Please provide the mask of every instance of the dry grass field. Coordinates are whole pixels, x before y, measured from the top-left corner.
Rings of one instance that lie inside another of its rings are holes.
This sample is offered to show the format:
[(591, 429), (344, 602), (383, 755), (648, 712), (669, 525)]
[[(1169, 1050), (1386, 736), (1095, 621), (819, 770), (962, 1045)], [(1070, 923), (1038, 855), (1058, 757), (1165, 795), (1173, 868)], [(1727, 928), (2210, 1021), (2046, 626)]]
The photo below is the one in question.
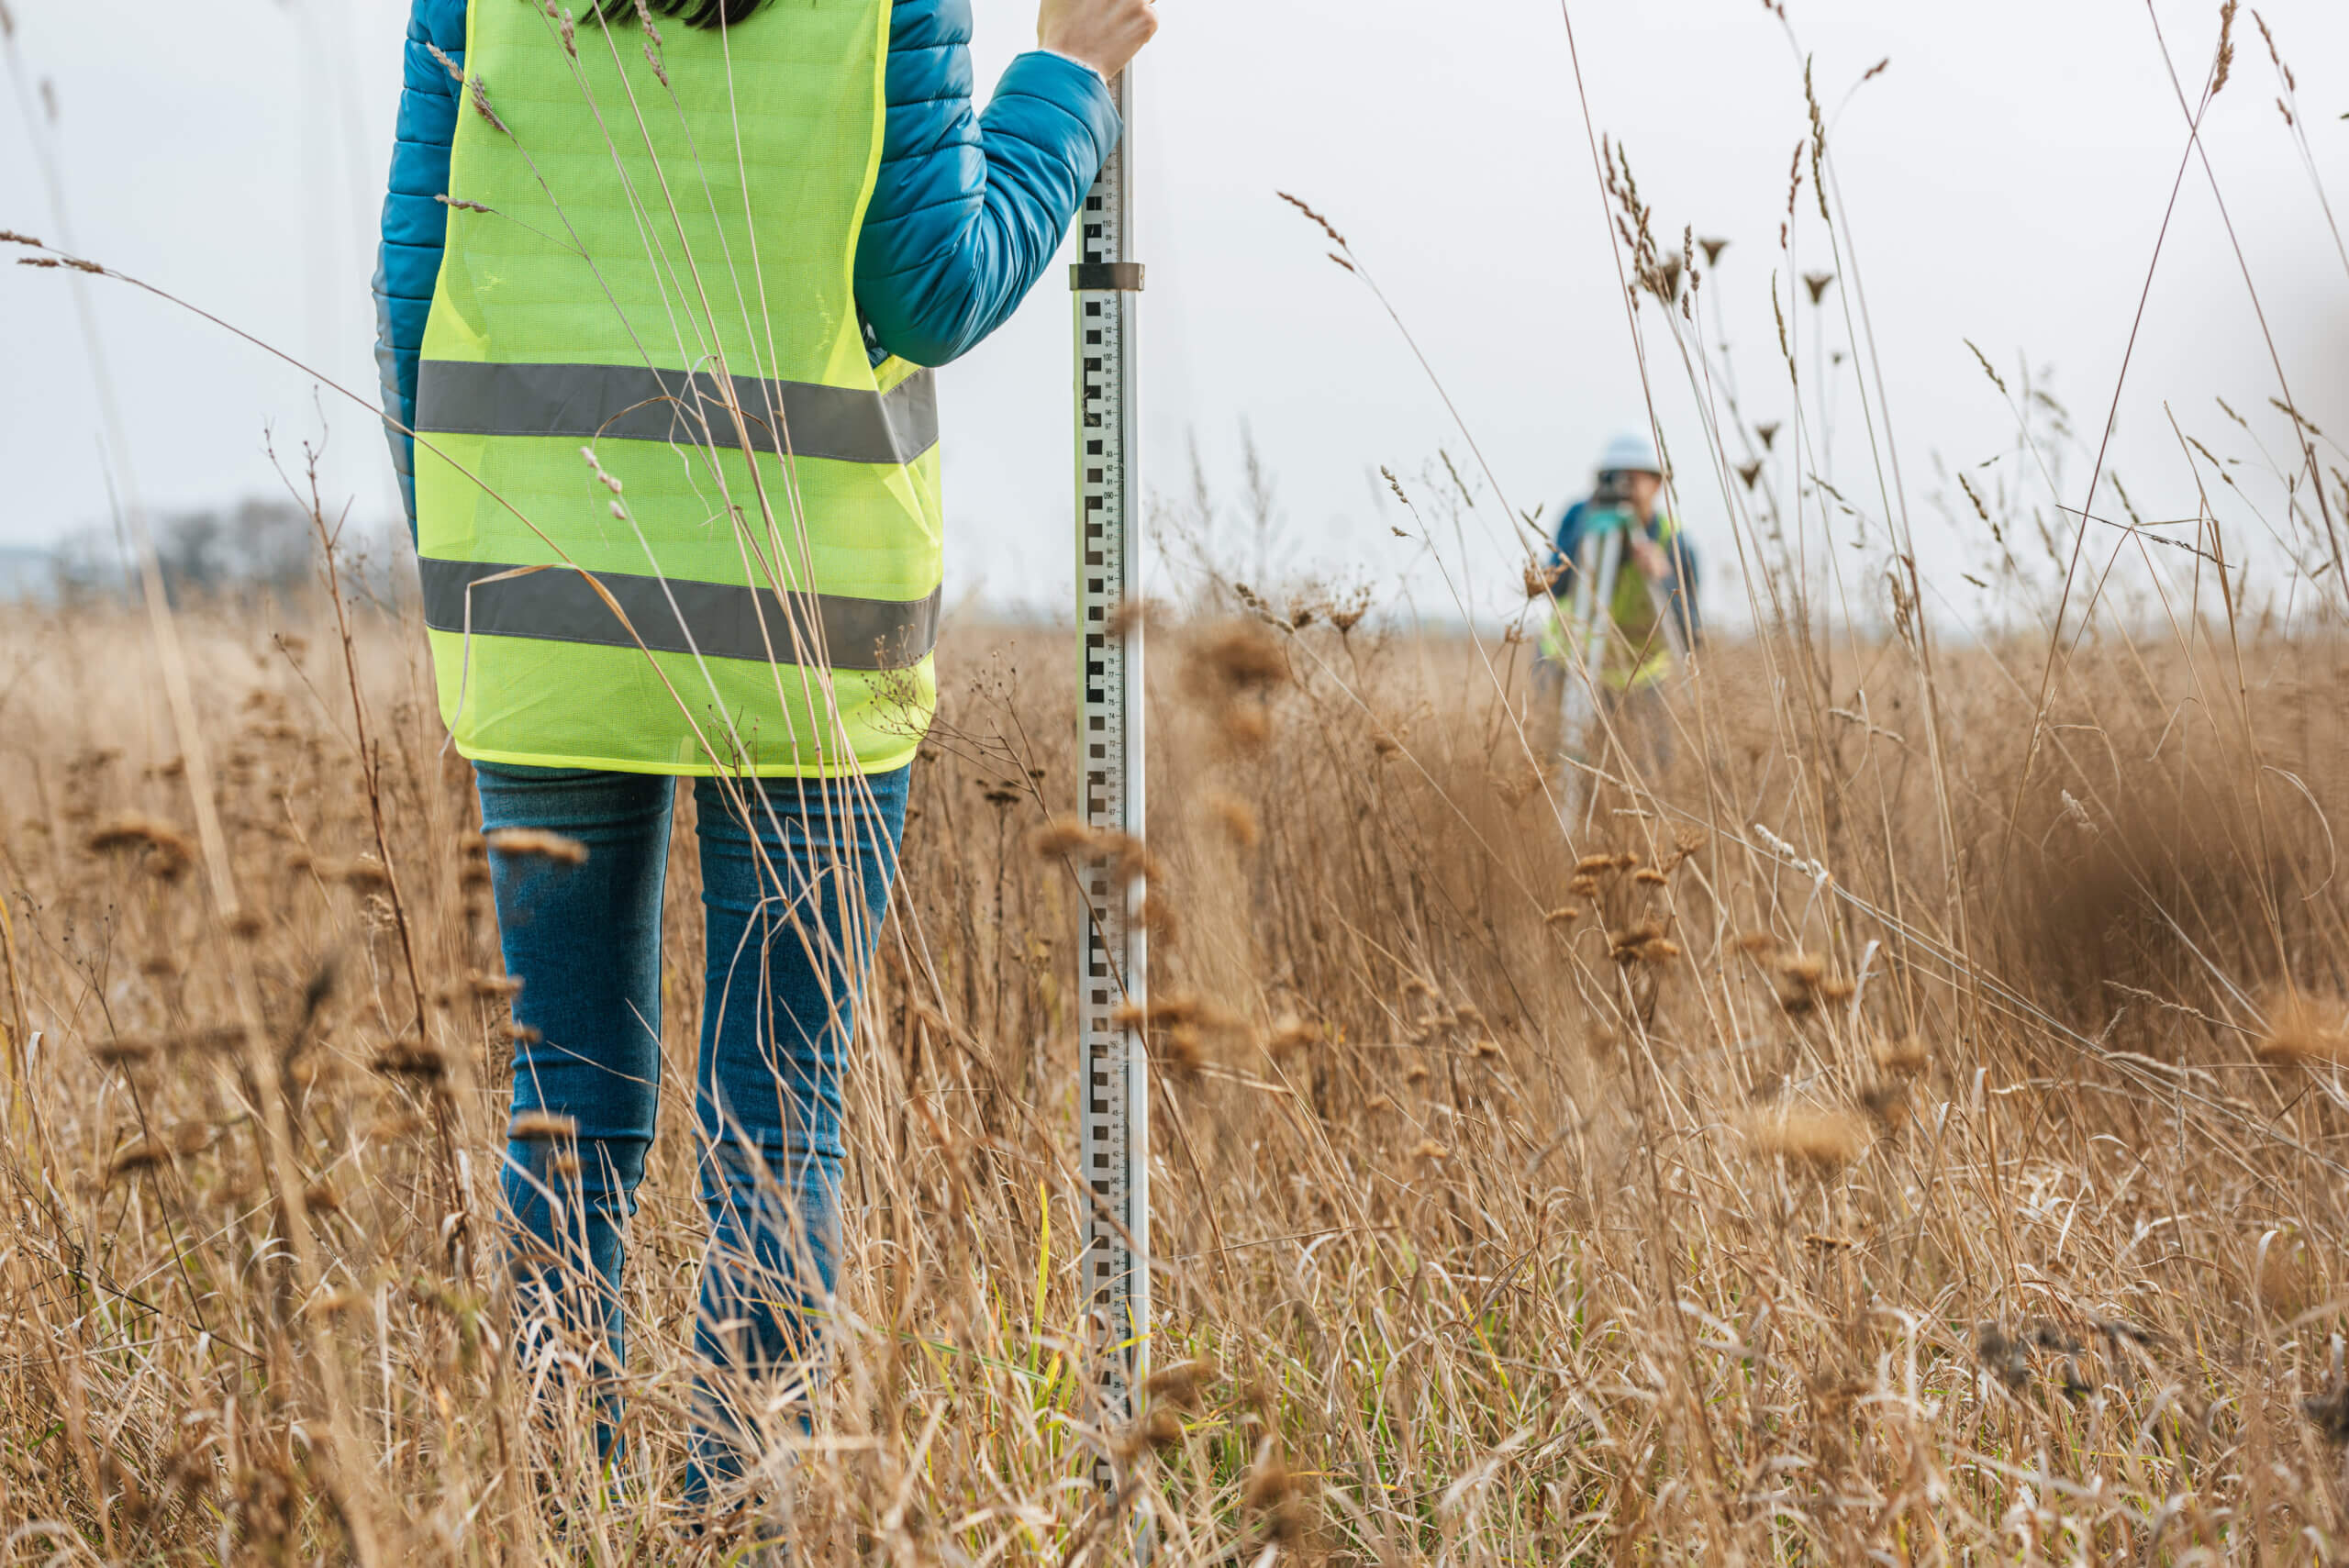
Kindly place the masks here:
[[(1070, 794), (1074, 689), (1063, 636), (963, 624), (949, 639), (943, 717), (918, 765), (904, 873), (852, 1068), (847, 1245), (827, 1377), (810, 1421), (773, 1429), (799, 1562), (1087, 1563), (1121, 1557), (1128, 1533), (1083, 1482), (1090, 1444), (1119, 1452), (1170, 1562), (2335, 1562), (2343, 1552), (2349, 1027), (2343, 1005), (2342, 650), (2329, 635), (2243, 626), (2207, 591), (2151, 638), (2099, 630), (2057, 665), (2028, 773), (2043, 641), (1929, 646), (1905, 617), (1881, 634), (1720, 636), (1674, 699), (1678, 756), (1664, 773), (1601, 789), (1567, 842), (1527, 747), (1525, 643), (1410, 637), (1352, 601), (1170, 620), (1153, 628), (1157, 1338), (1150, 1416), (1104, 1433), (1086, 1407), (1072, 1256), (1074, 1056), (1064, 997), (1076, 918), (1066, 871), (1029, 846)], [(698, 937), (688, 820), (671, 870), (664, 1125), (632, 1234), (624, 1462), (614, 1485), (592, 1463), (593, 1405), (560, 1376), (519, 1367), (495, 1240), (507, 1022), (465, 767), (440, 753), (417, 632), (379, 607), (353, 611), (369, 755), (324, 593), (317, 604), (181, 609), (222, 838), (206, 854), (142, 617), (117, 608), (20, 612), (0, 632), (0, 888), (6, 895), (5, 1204), (0, 1215), (0, 1551), (9, 1562), (721, 1562), (740, 1558), (756, 1520), (701, 1529), (677, 1507), (701, 1219), (689, 1145)]]
[[(1727, 518), (1709, 581), (1746, 603), (1672, 688), (1669, 762), (1609, 756), (1598, 785), (1564, 814), (1525, 637), (1428, 631), (1397, 603), (1208, 579), (1150, 628), (1155, 1368), (1140, 1419), (1107, 1424), (1092, 1403), (1076, 1277), (1075, 884), (1039, 843), (1077, 795), (1071, 635), (959, 619), (850, 1073), (845, 1247), (817, 1392), (763, 1411), (760, 1507), (714, 1517), (683, 1500), (702, 1211), (690, 1115), (702, 985), (690, 792), (670, 863), (661, 1132), (629, 1240), (630, 1358), (616, 1386), (584, 1376), (594, 1346), (525, 1332), (497, 1205), (513, 1031), (469, 769), (444, 750), (418, 624), (322, 562), (308, 594), (137, 608), (106, 602), (0, 608), (0, 1564), (868, 1564), (1074, 1568), (1131, 1561), (1141, 1519), (1163, 1564), (1417, 1565), (2349, 1562), (2349, 752), (2337, 447), (2289, 408), (2272, 473), (2182, 459), (2222, 503), (2183, 487), (2143, 527), (2119, 486), (2057, 484), (2046, 453), (2075, 440), (2051, 399), (2016, 384), (2015, 492), (1949, 485), (1942, 520), (1993, 587), (2002, 628), (1970, 637), (1916, 550), (1863, 304), (1830, 199), (1823, 110), (1787, 190), (1776, 375), (1852, 350), (1844, 470), (1878, 475), (1859, 507), (1814, 482), (1819, 392), (1793, 385), (1784, 439), (1742, 416), (1703, 339), (1697, 238), (1656, 233), (1619, 148), (1597, 148), (1653, 376), (1688, 375), (1709, 430), (1672, 451), (1690, 508)], [(1389, 483), (1430, 552), (1467, 537), (1441, 486)], [(2247, 581), (2221, 528), (2269, 478), (2282, 495)], [(63, 287), (117, 287), (107, 268), (0, 233)], [(2234, 61), (2230, 0), (2203, 108)], [(1087, 1477), (1105, 1449), (1127, 1482), (1110, 1500)], [(599, 1415), (626, 1440), (599, 1467)]]

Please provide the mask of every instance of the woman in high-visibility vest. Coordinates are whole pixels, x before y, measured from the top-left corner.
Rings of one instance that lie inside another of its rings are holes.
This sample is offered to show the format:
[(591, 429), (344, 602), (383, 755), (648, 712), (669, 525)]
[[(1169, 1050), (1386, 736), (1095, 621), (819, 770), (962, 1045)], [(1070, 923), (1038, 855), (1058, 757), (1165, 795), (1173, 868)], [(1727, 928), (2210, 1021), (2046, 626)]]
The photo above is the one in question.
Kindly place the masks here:
[(696, 1344), (706, 1367), (690, 1484), (702, 1492), (743, 1476), (781, 1379), (807, 1376), (838, 1252), (842, 1057), (893, 875), (911, 762), (931, 707), (941, 563), (936, 406), (929, 373), (994, 331), (1041, 277), (1120, 129), (1108, 83), (1156, 30), (1152, 0), (1041, 0), (1038, 50), (1014, 61), (983, 114), (971, 106), (969, 0), (414, 0), (377, 284), (386, 415), (413, 528), (444, 721), (477, 773), (505, 961), (520, 989), (504, 1191), (518, 1226), (518, 1317), (526, 1357), (567, 1340), (623, 1361), (622, 1234), (653, 1138), (661, 1074), (662, 889), (676, 777), (694, 776), (707, 939), (696, 1105), (700, 1190), (712, 1223)]

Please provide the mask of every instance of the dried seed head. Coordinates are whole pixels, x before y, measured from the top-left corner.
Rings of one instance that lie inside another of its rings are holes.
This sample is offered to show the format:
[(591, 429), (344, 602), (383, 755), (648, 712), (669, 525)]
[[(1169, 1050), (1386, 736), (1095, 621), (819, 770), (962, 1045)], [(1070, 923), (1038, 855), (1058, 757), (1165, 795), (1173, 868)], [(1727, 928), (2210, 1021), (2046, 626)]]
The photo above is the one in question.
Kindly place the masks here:
[(518, 1113), (509, 1124), (508, 1138), (510, 1141), (529, 1142), (533, 1141), (567, 1142), (576, 1139), (578, 1129), (575, 1118), (556, 1113), (539, 1110)]
[(1757, 460), (1738, 466), (1735, 471), (1746, 489), (1750, 492), (1755, 488), (1763, 470), (1763, 463)]
[(2254, 1050), (2260, 1061), (2277, 1066), (2295, 1064), (2335, 1064), (2349, 1061), (2349, 1011), (2337, 1000), (2321, 1002), (2296, 991), (2271, 1002), (2266, 1009), (2269, 1027), (2254, 1040)]
[(1563, 927), (1571, 924), (1579, 918), (1581, 911), (1567, 906), (1548, 911), (1544, 917), (1546, 924), (1552, 927)]
[(1267, 1041), (1267, 1049), (1278, 1055), (1320, 1044), (1325, 1035), (1320, 1025), (1290, 1013), (1285, 1015), (1275, 1023)]
[(474, 996), (486, 1000), (509, 1000), (520, 993), (524, 983), (518, 978), (490, 974), (478, 971), (469, 972), (468, 984)]
[(1186, 1409), (1196, 1409), (1203, 1401), (1206, 1389), (1219, 1378), (1219, 1370), (1213, 1359), (1197, 1359), (1175, 1362), (1153, 1372), (1146, 1382), (1145, 1389), (1151, 1400), (1164, 1403)]
[(1424, 1139), (1411, 1151), (1411, 1157), (1416, 1160), (1433, 1162), (1442, 1162), (1450, 1159), (1450, 1151), (1443, 1144), (1432, 1139)]
[(1756, 1148), (1822, 1176), (1832, 1174), (1851, 1163), (1866, 1145), (1866, 1129), (1855, 1118), (1837, 1111), (1794, 1108), (1779, 1113), (1751, 1118), (1745, 1123), (1746, 1133)]
[(1887, 1131), (1896, 1131), (1907, 1125), (1912, 1111), (1909, 1088), (1904, 1081), (1887, 1080), (1865, 1086), (1858, 1095), (1859, 1104), (1877, 1124)]
[(186, 833), (169, 822), (139, 813), (124, 813), (109, 818), (88, 833), (84, 844), (94, 853), (150, 852), (150, 868), (161, 881), (174, 882), (192, 866), (197, 851), (195, 842)]
[(1776, 437), (1781, 427), (1777, 420), (1760, 424), (1755, 427), (1755, 433), (1766, 451), (1774, 450)]
[(139, 1138), (123, 1144), (109, 1156), (106, 1165), (106, 1176), (109, 1183), (134, 1176), (141, 1173), (158, 1168), (168, 1162), (169, 1154), (159, 1142), (146, 1138)]
[(1244, 800), (1232, 795), (1216, 790), (1206, 796), (1206, 804), (1227, 839), (1236, 847), (1244, 851), (1255, 849), (1262, 839), (1259, 820), (1252, 807)]
[(104, 1066), (126, 1067), (150, 1061), (160, 1053), (160, 1043), (151, 1038), (140, 1036), (122, 1036), (94, 1043), (89, 1048), (91, 1057)]
[(1815, 306), (1820, 304), (1827, 288), (1834, 282), (1834, 273), (1817, 272), (1805, 274), (1802, 280), (1809, 295), (1811, 304)]
[(2031, 1368), (2028, 1340), (2008, 1335), (1997, 1324), (1984, 1323), (1978, 1330), (1976, 1351), (1980, 1362), (2011, 1391), (2020, 1391), (2029, 1380)]
[(1930, 1054), (1922, 1040), (1911, 1033), (1896, 1039), (1882, 1039), (1876, 1042), (1873, 1052), (1877, 1067), (1886, 1073), (1911, 1078), (1923, 1073), (1930, 1064)]
[(484, 836), (487, 848), (497, 854), (518, 858), (536, 858), (568, 866), (582, 864), (590, 857), (588, 848), (579, 841), (545, 829), (516, 828), (497, 829)]
[(374, 1071), (387, 1075), (410, 1077), (436, 1082), (448, 1074), (449, 1065), (446, 1055), (436, 1047), (405, 1040), (393, 1042), (377, 1054), (372, 1064)]

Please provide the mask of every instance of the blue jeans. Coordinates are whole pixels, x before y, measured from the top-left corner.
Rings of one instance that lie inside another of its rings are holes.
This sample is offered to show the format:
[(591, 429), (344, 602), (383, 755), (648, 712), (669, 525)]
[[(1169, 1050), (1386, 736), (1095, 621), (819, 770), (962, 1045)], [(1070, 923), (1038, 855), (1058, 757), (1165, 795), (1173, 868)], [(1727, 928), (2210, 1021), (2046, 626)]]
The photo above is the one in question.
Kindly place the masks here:
[[(902, 838), (909, 769), (858, 780), (696, 781), (698, 843), (707, 932), (696, 1112), (700, 1192), (714, 1234), (704, 1264), (696, 1349), (705, 1369), (694, 1483), (739, 1473), (744, 1444), (730, 1402), (807, 1363), (820, 1315), (837, 1281), (842, 1070), (857, 992), (874, 953)], [(521, 1136), (509, 1139), (502, 1190), (518, 1229), (516, 1263), (525, 1348), (552, 1327), (608, 1346), (611, 1372), (626, 1360), (620, 1280), (625, 1228), (654, 1137), (661, 1076), (662, 900), (676, 780), (667, 776), (476, 764), (484, 828), (545, 828), (587, 847), (584, 863), (492, 851), (491, 866), (505, 965), (523, 984), (514, 1005), (513, 1109)], [(569, 1118), (576, 1133), (551, 1136), (531, 1112)]]

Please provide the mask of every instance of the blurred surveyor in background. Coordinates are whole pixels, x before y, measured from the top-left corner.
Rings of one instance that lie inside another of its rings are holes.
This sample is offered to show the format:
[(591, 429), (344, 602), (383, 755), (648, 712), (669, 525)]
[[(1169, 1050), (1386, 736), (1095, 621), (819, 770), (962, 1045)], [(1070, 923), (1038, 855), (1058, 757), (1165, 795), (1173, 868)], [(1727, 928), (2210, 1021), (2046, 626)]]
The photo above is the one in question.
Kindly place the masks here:
[(515, 1222), (516, 1340), (536, 1380), (580, 1365), (604, 1398), (624, 1356), (621, 1254), (662, 1098), (662, 902), (677, 776), (693, 776), (707, 942), (695, 1114), (699, 1184), (711, 1226), (695, 1341), (704, 1369), (687, 1495), (763, 1507), (755, 1462), (796, 1439), (839, 1255), (843, 1058), (892, 881), (912, 764), (932, 706), (942, 556), (937, 405), (930, 373), (996, 329), (1042, 275), (1121, 128), (1108, 83), (1156, 29), (1152, 0), (1041, 0), (1037, 49), (1014, 59), (983, 114), (972, 107), (971, 0), (414, 0), (377, 283), (386, 417), (410, 506), (443, 722), (476, 773), (505, 964), (518, 991), (504, 1192)]
[[(1609, 441), (1597, 462), (1592, 495), (1562, 507), (1542, 578), (1553, 607), (1542, 639), (1535, 673), (1537, 699), (1551, 716), (1558, 716), (1574, 667), (1592, 640), (1575, 616), (1581, 569), (1604, 558), (1594, 547), (1607, 530), (1620, 528), (1626, 537), (1610, 598), (1594, 609), (1609, 626), (1597, 678), (1600, 700), (1598, 708), (1634, 769), (1642, 772), (1667, 766), (1675, 750), (1663, 687), (1674, 666), (1675, 647), (1694, 648), (1700, 625), (1696, 606), (1698, 581), (1693, 549), (1675, 520), (1662, 511), (1664, 467), (1651, 437), (1628, 432)], [(1580, 761), (1600, 752), (1600, 737), (1560, 733), (1558, 746)], [(1593, 584), (1594, 601), (1605, 588)]]

